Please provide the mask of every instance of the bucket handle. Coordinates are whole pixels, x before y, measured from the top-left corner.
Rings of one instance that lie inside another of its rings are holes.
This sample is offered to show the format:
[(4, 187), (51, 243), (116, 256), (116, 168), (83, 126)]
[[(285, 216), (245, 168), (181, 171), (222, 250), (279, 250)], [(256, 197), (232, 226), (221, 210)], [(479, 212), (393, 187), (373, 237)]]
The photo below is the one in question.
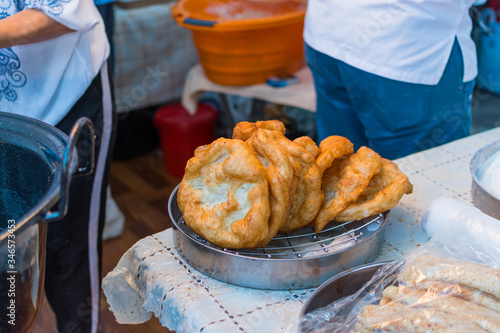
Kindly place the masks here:
[(212, 27), (218, 22), (216, 21), (204, 20), (200, 19), (186, 18), (184, 18), (183, 23), (189, 25), (193, 25), (207, 27)]
[[(94, 128), (92, 122), (89, 118), (82, 117), (74, 124), (70, 132), (69, 139), (69, 143), (64, 153), (62, 165), (62, 169), (60, 187), (60, 194), (56, 209), (54, 210), (50, 209), (46, 214), (45, 222), (48, 222), (58, 220), (62, 218), (66, 215), (68, 208), (68, 199), (69, 187), (72, 176), (86, 176), (93, 172), (95, 161), (95, 143)], [(91, 147), (86, 155), (85, 154), (86, 160), (80, 161), (78, 157), (80, 156), (76, 147), (80, 140), (81, 131), (85, 128), (88, 130), (87, 141), (88, 147)], [(77, 157), (76, 161), (72, 160)]]

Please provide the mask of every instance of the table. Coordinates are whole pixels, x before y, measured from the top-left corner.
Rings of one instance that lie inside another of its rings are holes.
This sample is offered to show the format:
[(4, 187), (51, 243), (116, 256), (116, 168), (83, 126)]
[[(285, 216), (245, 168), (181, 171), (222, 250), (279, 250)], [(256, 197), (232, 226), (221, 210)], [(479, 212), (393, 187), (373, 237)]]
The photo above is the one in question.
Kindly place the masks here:
[(263, 83), (247, 86), (227, 86), (214, 83), (205, 76), (203, 69), (199, 63), (189, 70), (183, 90), (181, 102), (189, 113), (194, 114), (196, 110), (198, 99), (204, 91), (211, 91), (226, 94), (244, 96), (276, 103), (279, 104), (293, 106), (305, 109), (314, 112), (316, 107), (316, 95), (313, 83), (312, 74), (307, 66), (305, 66), (293, 74), (298, 77), (299, 83), (284, 87), (276, 88)]
[[(103, 281), (103, 288), (112, 312), (119, 323), (138, 323), (147, 321), (153, 313), (164, 326), (179, 333), (190, 332), (247, 332), (251, 333), (280, 332), (293, 332), (293, 324), (298, 317), (303, 304), (313, 290), (271, 291), (250, 289), (228, 285), (201, 274), (185, 263), (176, 251), (171, 228), (142, 239), (126, 252), (116, 267)], [(500, 127), (399, 159), (395, 161), (409, 177), (414, 186), (414, 193), (404, 196), (397, 206), (392, 209), (386, 227), (385, 238), (378, 261), (400, 258), (428, 240), (420, 226), (420, 218), (424, 210), (431, 201), (439, 197), (448, 197), (467, 204), (472, 204), (470, 191), (471, 179), (469, 168), (470, 159), (478, 149), (500, 138)]]
[(228, 127), (233, 128), (236, 122), (234, 121), (230, 106), (225, 95), (234, 95), (252, 98), (253, 103), (251, 119), (246, 119), (249, 121), (254, 121), (258, 119), (257, 113), (262, 113), (264, 102), (270, 102), (282, 105), (296, 107), (315, 112), (316, 106), (316, 94), (313, 82), (312, 74), (308, 67), (305, 66), (293, 74), (299, 78), (299, 83), (283, 87), (277, 88), (264, 84), (258, 84), (246, 86), (229, 86), (217, 84), (209, 80), (205, 75), (203, 69), (199, 63), (189, 70), (183, 89), (181, 102), (184, 108), (191, 114), (195, 114), (199, 98), (205, 92), (218, 92), (221, 99), (223, 111), (229, 123)]

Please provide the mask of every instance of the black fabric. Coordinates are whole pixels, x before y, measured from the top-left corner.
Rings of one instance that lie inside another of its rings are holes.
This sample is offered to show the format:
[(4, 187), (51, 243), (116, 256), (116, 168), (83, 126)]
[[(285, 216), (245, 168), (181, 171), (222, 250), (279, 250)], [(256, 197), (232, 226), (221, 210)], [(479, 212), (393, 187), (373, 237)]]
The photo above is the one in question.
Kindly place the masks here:
[[(61, 220), (48, 224), (45, 288), (47, 298), (56, 315), (58, 332), (84, 333), (91, 332), (91, 321), (92, 307), (90, 278), (88, 233), (92, 190), (101, 144), (108, 144), (101, 141), (103, 130), (103, 109), (101, 77), (99, 74), (84, 94), (68, 114), (56, 127), (68, 134), (76, 121), (81, 117), (89, 117), (94, 124), (95, 138), (96, 165), (92, 174), (82, 177), (73, 177), (70, 187), (68, 211), (66, 216)], [(99, 220), (98, 253), (100, 268), (102, 255), (101, 238), (105, 220), (105, 206), (111, 154), (108, 154), (101, 190), (101, 203)], [(112, 151), (116, 122), (114, 118), (112, 129), (110, 152)], [(82, 140), (78, 146), (79, 155), (83, 156), (86, 150)], [(99, 273), (98, 281), (102, 280)]]
[(153, 124), (154, 116), (157, 110), (157, 107), (150, 107), (139, 110), (132, 111), (120, 114), (118, 117), (118, 126), (116, 142), (114, 149), (114, 153), (113, 157), (116, 159), (126, 159), (135, 157), (151, 151), (160, 145), (158, 130)]

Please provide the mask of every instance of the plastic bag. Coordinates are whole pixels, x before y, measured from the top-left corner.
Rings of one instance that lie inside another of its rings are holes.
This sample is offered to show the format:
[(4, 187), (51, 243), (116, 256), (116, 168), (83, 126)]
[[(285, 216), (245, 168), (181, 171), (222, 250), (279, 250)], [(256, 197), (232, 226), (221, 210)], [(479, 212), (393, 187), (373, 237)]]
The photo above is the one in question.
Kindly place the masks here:
[(297, 325), (300, 332), (444, 332), (467, 332), (500, 331), (500, 222), (491, 218), (485, 218), (482, 213), (471, 214), (470, 209), (467, 214), (457, 216), (433, 236), (427, 243), (400, 260), (386, 264), (355, 294), (336, 301), (325, 307), (309, 313), (302, 317)]

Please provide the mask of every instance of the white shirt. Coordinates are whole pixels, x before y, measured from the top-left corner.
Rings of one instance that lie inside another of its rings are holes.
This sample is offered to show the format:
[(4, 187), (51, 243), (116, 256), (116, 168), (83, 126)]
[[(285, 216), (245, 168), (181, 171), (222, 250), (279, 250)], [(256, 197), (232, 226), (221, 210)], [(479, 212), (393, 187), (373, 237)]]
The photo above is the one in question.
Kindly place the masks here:
[(445, 69), (455, 38), (457, 38), (463, 54), (464, 66), (464, 81), (470, 81), (477, 76), (477, 63), (475, 45), (470, 36), (472, 25), (468, 10), (475, 0), (309, 0), (305, 21), (304, 38), (305, 42), (314, 49), (362, 70), (387, 78), (404, 82), (433, 85), (438, 83)]
[(25, 115), (55, 125), (66, 115), (74, 104), (84, 93), (97, 74), (109, 55), (109, 44), (106, 36), (102, 19), (92, 0), (5, 0), (6, 6), (1, 7), (3, 17), (12, 15), (22, 9), (33, 8), (39, 9), (53, 19), (75, 31), (51, 40), (32, 44), (16, 46), (10, 48), (0, 49), (0, 110)]

